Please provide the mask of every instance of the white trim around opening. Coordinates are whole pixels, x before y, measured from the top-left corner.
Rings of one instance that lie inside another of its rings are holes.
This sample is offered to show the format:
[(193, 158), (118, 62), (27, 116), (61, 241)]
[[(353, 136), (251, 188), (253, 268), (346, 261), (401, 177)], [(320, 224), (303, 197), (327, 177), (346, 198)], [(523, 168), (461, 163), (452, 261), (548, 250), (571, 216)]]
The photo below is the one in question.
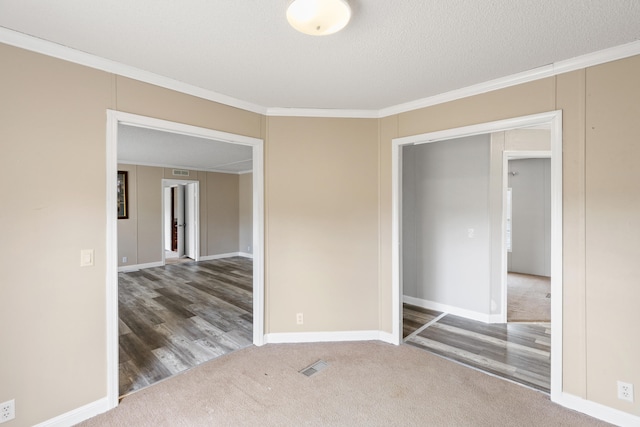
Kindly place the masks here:
[(116, 407), (118, 403), (118, 353), (119, 347), (118, 338), (117, 223), (116, 202), (118, 124), (122, 124), (141, 127), (243, 145), (252, 146), (253, 170), (253, 338), (253, 343), (258, 346), (263, 345), (265, 341), (264, 334), (264, 170), (263, 166), (264, 141), (260, 139), (143, 116), (111, 110), (107, 110), (106, 173), (107, 196), (106, 227), (106, 260), (107, 264), (106, 273), (107, 373), (107, 410)]
[(392, 143), (392, 335), (392, 341), (396, 344), (402, 343), (402, 304), (403, 300), (401, 231), (402, 205), (402, 146), (413, 145), (453, 139), (469, 136), (540, 125), (549, 125), (551, 130), (551, 289), (553, 297), (551, 302), (552, 336), (551, 369), (551, 399), (557, 403), (562, 397), (562, 112), (558, 110), (544, 113), (492, 122), (394, 139)]

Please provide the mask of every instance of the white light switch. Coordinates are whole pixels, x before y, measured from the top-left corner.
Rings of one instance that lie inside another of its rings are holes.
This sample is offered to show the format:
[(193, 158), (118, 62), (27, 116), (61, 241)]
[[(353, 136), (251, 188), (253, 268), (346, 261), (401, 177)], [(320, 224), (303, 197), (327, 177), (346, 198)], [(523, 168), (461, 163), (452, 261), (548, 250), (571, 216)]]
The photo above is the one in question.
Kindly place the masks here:
[(81, 261), (80, 265), (81, 267), (92, 266), (94, 265), (94, 250), (92, 249), (84, 249), (82, 250), (81, 251)]

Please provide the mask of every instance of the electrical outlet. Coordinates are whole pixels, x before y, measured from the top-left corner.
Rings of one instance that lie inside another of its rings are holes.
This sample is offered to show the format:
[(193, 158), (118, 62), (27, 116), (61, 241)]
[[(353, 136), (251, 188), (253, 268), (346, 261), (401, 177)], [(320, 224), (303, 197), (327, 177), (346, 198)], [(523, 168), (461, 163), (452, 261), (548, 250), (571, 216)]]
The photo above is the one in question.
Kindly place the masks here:
[(633, 390), (633, 385), (629, 383), (621, 382), (623, 381), (619, 381), (617, 382), (618, 394), (618, 398), (622, 400), (626, 400), (627, 401), (632, 402), (634, 401)]
[(128, 258), (125, 256), (126, 257), (122, 257), (122, 263), (126, 263), (128, 262)]
[(298, 325), (302, 325), (303, 323), (303, 313), (297, 313), (296, 316), (296, 321)]
[(475, 236), (475, 230), (472, 228), (468, 228), (467, 232), (468, 234), (468, 238), (474, 238)]
[(0, 424), (11, 420), (15, 418), (15, 401), (13, 398), (12, 400), (0, 403)]

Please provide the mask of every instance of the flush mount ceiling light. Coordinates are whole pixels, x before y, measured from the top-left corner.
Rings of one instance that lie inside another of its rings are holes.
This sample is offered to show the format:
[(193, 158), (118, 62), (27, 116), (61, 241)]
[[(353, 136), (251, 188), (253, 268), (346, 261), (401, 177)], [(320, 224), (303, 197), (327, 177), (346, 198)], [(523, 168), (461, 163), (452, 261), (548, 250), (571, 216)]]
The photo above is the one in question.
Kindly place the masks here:
[(290, 4), (287, 10), (287, 19), (292, 27), (301, 32), (310, 35), (327, 35), (335, 33), (339, 31), (345, 27), (349, 21), (351, 16), (351, 9), (348, 3), (344, 0), (293, 0)]

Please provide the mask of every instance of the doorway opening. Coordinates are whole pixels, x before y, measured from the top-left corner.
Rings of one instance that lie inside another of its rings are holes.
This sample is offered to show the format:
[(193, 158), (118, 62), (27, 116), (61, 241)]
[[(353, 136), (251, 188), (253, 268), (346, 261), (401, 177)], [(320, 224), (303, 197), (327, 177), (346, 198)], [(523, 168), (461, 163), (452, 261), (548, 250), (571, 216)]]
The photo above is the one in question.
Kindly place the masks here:
[(200, 190), (198, 181), (162, 179), (163, 192), (162, 196), (163, 214), (163, 264), (178, 264), (191, 261), (199, 261), (199, 237), (200, 233), (199, 200)]
[[(557, 296), (551, 300), (551, 335), (549, 339), (553, 351), (545, 353), (550, 360), (550, 398), (556, 402), (560, 397), (562, 388), (562, 115), (561, 110), (545, 113), (395, 139), (392, 144), (392, 288), (393, 305), (392, 333), (397, 344), (403, 343), (403, 302), (407, 301), (404, 288), (406, 278), (403, 266), (406, 257), (412, 255), (402, 239), (405, 216), (403, 194), (403, 153), (404, 147), (459, 139), (545, 125), (550, 129), (551, 175), (551, 240), (551, 294)], [(492, 272), (479, 306), (465, 307), (464, 302), (457, 306), (446, 303), (425, 308), (439, 312), (417, 314), (428, 320), (425, 329), (439, 322), (441, 332), (467, 328), (463, 324), (468, 320), (489, 326), (494, 323), (506, 323), (507, 310), (506, 301), (506, 265), (507, 261), (505, 212), (506, 196), (502, 194), (503, 173), (492, 173), (490, 179), (497, 183), (498, 195), (490, 204), (497, 201), (499, 207), (490, 215), (487, 239), (492, 242), (485, 262), (492, 267), (484, 270)], [(474, 227), (466, 226), (457, 231), (461, 240), (481, 238)], [(505, 151), (491, 152), (490, 156), (496, 157), (501, 166)], [(429, 260), (436, 268), (442, 264), (437, 260)], [(467, 335), (478, 333), (469, 326)], [(444, 260), (445, 263), (456, 264), (450, 260)], [(459, 268), (464, 268), (465, 263), (459, 263)], [(487, 338), (484, 342), (491, 342), (492, 338)], [(448, 316), (451, 320), (445, 321)]]
[[(250, 194), (249, 198), (252, 208), (250, 219), (252, 233), (248, 236), (250, 243), (252, 268), (247, 291), (251, 296), (247, 307), (251, 311), (243, 318), (250, 322), (251, 337), (254, 345), (262, 345), (264, 341), (264, 259), (263, 251), (264, 225), (263, 194), (264, 190), (263, 171), (263, 140), (255, 138), (126, 113), (107, 110), (107, 213), (107, 311), (107, 400), (109, 409), (117, 406), (119, 398), (119, 330), (118, 295), (118, 219), (116, 210), (108, 208), (117, 205), (116, 183), (119, 149), (118, 144), (120, 131), (124, 128), (150, 130), (158, 133), (196, 138), (204, 144), (219, 143), (236, 146), (246, 147), (251, 151), (252, 174), (247, 174)], [(158, 221), (141, 221), (142, 229), (137, 231), (163, 236), (164, 228), (160, 213)], [(159, 181), (163, 178), (170, 178), (172, 172), (166, 170), (158, 175), (153, 174), (153, 167), (159, 165), (140, 165), (140, 169), (145, 171), (147, 178), (152, 175), (158, 178), (158, 200), (162, 198), (164, 192)], [(222, 255), (226, 275), (229, 268), (239, 268), (240, 261), (226, 259), (233, 255), (227, 253)], [(201, 257), (197, 252), (200, 229), (191, 240), (196, 246), (196, 258), (209, 261), (218, 260), (218, 256)], [(164, 236), (158, 238), (158, 244), (151, 250), (160, 252), (164, 259)], [(186, 171), (174, 170), (172, 175), (185, 175)], [(161, 296), (167, 299), (167, 304), (171, 304), (171, 296)], [(158, 201), (158, 210), (163, 210), (163, 205)], [(242, 259), (246, 255), (236, 250)], [(144, 197), (151, 193), (139, 192)], [(169, 173), (168, 177), (163, 175)], [(188, 236), (186, 242), (188, 247)]]
[(551, 172), (551, 152), (507, 151), (504, 155), (505, 215), (506, 275), (503, 279), (505, 285), (503, 303), (507, 308), (505, 322), (516, 322), (551, 323), (551, 315)]

